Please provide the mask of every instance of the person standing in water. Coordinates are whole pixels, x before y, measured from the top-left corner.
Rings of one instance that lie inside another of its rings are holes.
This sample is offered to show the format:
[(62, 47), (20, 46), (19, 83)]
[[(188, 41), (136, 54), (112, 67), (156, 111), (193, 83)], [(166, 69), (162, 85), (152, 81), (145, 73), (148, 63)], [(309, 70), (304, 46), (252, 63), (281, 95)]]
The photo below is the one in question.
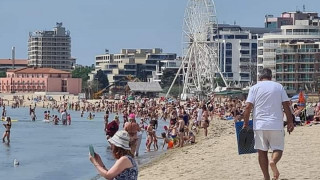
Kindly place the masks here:
[(71, 125), (71, 117), (70, 113), (67, 113), (67, 121), (68, 125)]
[(109, 111), (107, 110), (104, 116), (104, 131), (107, 132), (108, 121), (109, 115)]
[(126, 130), (128, 133), (130, 137), (130, 142), (131, 150), (132, 154), (135, 154), (136, 150), (138, 137), (137, 136), (137, 132), (141, 131), (139, 126), (136, 122), (135, 120), (135, 116), (134, 114), (130, 114), (129, 117), (129, 122), (125, 123), (124, 130)]
[(11, 123), (11, 119), (10, 117), (6, 117), (7, 124), (3, 124), (3, 125), (5, 128), (5, 132), (4, 132), (2, 140), (3, 140), (3, 143), (5, 143), (5, 139), (6, 137), (9, 144), (10, 142), (10, 130), (12, 125)]
[(67, 117), (66, 110), (62, 110), (61, 117), (62, 123), (63, 125), (67, 125)]
[(3, 105), (2, 118), (3, 120), (6, 116), (6, 110), (5, 105)]
[(31, 120), (34, 121), (36, 120), (36, 116), (34, 108), (32, 111), (31, 109)]

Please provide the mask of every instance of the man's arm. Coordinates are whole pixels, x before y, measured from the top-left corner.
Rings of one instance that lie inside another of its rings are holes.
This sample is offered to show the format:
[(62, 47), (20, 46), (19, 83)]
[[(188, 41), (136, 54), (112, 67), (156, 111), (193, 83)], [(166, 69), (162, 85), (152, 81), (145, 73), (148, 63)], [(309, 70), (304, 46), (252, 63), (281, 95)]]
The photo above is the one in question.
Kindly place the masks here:
[(282, 102), (282, 105), (284, 109), (285, 115), (286, 113), (287, 121), (287, 130), (290, 134), (294, 129), (294, 127), (292, 113), (290, 109), (289, 101), (284, 101), (286, 102)]
[(247, 128), (249, 125), (249, 119), (251, 111), (253, 107), (253, 104), (248, 102), (246, 104), (244, 115), (244, 121), (243, 128)]

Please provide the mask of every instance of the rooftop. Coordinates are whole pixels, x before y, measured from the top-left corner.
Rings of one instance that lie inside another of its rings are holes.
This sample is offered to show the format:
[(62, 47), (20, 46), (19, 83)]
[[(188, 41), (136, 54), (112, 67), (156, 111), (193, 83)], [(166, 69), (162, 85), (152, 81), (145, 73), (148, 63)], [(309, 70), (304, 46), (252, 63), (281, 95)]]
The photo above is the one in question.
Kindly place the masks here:
[[(14, 64), (19, 65), (27, 65), (28, 64), (27, 60), (23, 59), (15, 59), (14, 62)], [(0, 59), (0, 65), (3, 65), (12, 64), (13, 61), (10, 59)]]
[(157, 82), (128, 82), (128, 85), (131, 91), (136, 92), (162, 92), (162, 89), (159, 83)]
[(17, 74), (70, 74), (70, 72), (59, 70), (51, 68), (20, 68), (18, 69), (9, 70), (6, 72), (13, 72)]

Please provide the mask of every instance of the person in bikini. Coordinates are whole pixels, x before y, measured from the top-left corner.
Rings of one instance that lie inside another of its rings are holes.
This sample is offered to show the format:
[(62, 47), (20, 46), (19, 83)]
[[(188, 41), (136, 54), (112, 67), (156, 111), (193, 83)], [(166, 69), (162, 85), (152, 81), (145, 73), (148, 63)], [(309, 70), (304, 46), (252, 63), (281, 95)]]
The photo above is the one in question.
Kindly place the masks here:
[(209, 114), (205, 105), (203, 105), (202, 110), (203, 111), (202, 116), (202, 121), (201, 123), (203, 129), (204, 127), (204, 134), (207, 138), (207, 129), (209, 126)]
[(5, 132), (4, 132), (2, 140), (3, 140), (3, 143), (5, 143), (5, 139), (6, 137), (9, 144), (10, 142), (10, 130), (12, 125), (11, 123), (11, 119), (10, 117), (6, 117), (7, 124), (3, 124), (3, 125), (5, 128)]
[(180, 116), (178, 122), (177, 121), (177, 125), (179, 132), (178, 131), (179, 141), (179, 147), (183, 147), (184, 141), (185, 124), (185, 123), (183, 119), (182, 118), (184, 117)]
[(135, 154), (136, 150), (137, 142), (138, 138), (137, 136), (137, 132), (141, 131), (139, 126), (136, 122), (135, 120), (135, 116), (134, 114), (130, 114), (129, 117), (129, 122), (125, 123), (124, 130), (125, 130), (129, 133), (130, 139), (130, 143), (132, 154)]

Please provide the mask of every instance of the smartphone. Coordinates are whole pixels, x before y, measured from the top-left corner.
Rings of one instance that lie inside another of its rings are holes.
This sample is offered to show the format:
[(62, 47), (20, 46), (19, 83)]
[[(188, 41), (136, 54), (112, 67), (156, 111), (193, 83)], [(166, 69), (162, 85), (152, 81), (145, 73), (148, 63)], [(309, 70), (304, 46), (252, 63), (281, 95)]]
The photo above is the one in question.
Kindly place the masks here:
[(95, 154), (94, 149), (92, 145), (89, 145), (89, 152), (92, 157), (94, 157)]

